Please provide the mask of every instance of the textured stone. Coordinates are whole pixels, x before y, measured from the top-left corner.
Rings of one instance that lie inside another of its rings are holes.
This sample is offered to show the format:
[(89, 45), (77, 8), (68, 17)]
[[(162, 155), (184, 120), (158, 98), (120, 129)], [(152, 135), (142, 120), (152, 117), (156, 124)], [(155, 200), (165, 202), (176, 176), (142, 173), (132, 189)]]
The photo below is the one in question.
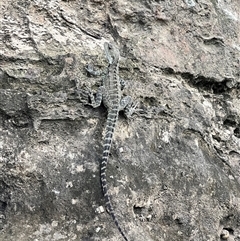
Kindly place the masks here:
[(95, 110), (83, 104), (75, 94), (76, 87), (88, 86), (96, 89), (101, 78), (89, 77), (84, 67), (90, 63), (102, 70), (107, 66), (102, 46), (105, 41), (112, 41), (118, 44), (121, 54), (120, 75), (126, 82), (124, 93), (139, 102), (139, 109), (133, 119), (127, 121), (121, 114), (117, 126), (107, 172), (113, 204), (120, 223), (131, 241), (212, 241), (229, 240), (240, 241), (240, 72), (240, 31), (239, 18), (240, 6), (238, 0), (224, 1), (191, 0), (161, 1), (145, 0), (137, 1), (115, 0), (57, 1), (53, 0), (39, 1), (27, 1), (1, 0), (0, 81), (0, 240), (16, 241), (89, 240), (111, 241), (122, 240), (108, 213), (104, 209), (104, 200), (101, 192), (99, 172), (99, 160), (102, 150), (102, 133), (106, 118), (106, 110), (103, 106)]

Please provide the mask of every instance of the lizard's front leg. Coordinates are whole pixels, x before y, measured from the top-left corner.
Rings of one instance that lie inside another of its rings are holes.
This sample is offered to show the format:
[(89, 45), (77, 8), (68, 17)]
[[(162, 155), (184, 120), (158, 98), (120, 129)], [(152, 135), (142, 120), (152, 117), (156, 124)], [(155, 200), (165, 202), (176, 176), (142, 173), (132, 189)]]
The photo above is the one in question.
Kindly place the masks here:
[(87, 72), (91, 75), (96, 76), (101, 76), (102, 75), (102, 71), (99, 70), (95, 70), (94, 66), (92, 64), (88, 64), (85, 68)]

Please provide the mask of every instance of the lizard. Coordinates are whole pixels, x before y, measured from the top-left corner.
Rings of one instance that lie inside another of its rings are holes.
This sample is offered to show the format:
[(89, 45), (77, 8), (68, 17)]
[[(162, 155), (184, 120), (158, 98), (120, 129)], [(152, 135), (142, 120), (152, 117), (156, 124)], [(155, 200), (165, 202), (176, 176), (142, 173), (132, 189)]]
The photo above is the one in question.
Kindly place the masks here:
[[(90, 105), (94, 108), (99, 107), (102, 101), (108, 112), (106, 123), (102, 157), (100, 165), (100, 178), (102, 189), (103, 194), (105, 199), (106, 206), (114, 222), (120, 233), (125, 241), (129, 241), (125, 234), (120, 226), (119, 222), (114, 211), (110, 196), (108, 191), (106, 173), (107, 165), (108, 161), (114, 133), (119, 114), (119, 111), (124, 110), (126, 116), (130, 117), (135, 110), (136, 106), (133, 105), (132, 98), (129, 96), (122, 97), (122, 90), (124, 85), (123, 81), (119, 78), (119, 62), (120, 54), (118, 49), (115, 45), (111, 43), (105, 42), (104, 45), (105, 54), (108, 62), (108, 66), (107, 71), (103, 79), (102, 86), (99, 87), (97, 93), (95, 97), (91, 90), (87, 89), (87, 94), (91, 101)], [(93, 75), (99, 75), (99, 72), (94, 70), (89, 64), (86, 68), (87, 72)]]

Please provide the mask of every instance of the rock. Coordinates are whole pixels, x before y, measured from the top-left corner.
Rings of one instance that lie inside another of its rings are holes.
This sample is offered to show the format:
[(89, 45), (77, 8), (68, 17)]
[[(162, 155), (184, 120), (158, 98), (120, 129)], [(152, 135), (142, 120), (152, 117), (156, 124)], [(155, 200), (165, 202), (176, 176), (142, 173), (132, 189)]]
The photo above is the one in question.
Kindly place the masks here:
[(103, 71), (107, 65), (103, 49), (103, 42), (111, 41), (118, 45), (121, 55), (119, 76), (126, 81), (124, 95), (130, 95), (139, 103), (137, 112), (130, 121), (120, 114), (115, 134), (107, 171), (108, 179), (113, 205), (120, 224), (129, 239), (138, 241), (225, 240), (240, 240), (240, 95), (239, 64), (240, 54), (239, 31), (239, 4), (237, 0), (229, 1), (153, 1), (149, 0), (135, 1), (94, 0), (88, 1), (23, 1), (3, 0), (1, 19), (0, 117), (0, 240), (19, 241), (33, 240), (52, 241), (123, 240), (105, 207), (100, 185), (99, 166), (102, 150), (102, 135), (106, 118), (106, 108), (93, 109), (82, 102), (76, 94), (76, 90), (85, 86), (96, 90), (102, 78), (89, 76), (85, 68), (89, 64)]

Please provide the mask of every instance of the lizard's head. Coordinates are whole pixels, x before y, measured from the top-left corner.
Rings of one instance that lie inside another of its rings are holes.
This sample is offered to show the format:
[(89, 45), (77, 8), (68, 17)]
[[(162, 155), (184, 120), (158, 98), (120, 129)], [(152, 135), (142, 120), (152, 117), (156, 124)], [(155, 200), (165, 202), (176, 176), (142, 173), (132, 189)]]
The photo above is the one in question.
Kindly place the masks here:
[(116, 64), (118, 62), (120, 54), (118, 48), (114, 45), (111, 43), (105, 42), (104, 45), (105, 53), (108, 60), (109, 64)]

